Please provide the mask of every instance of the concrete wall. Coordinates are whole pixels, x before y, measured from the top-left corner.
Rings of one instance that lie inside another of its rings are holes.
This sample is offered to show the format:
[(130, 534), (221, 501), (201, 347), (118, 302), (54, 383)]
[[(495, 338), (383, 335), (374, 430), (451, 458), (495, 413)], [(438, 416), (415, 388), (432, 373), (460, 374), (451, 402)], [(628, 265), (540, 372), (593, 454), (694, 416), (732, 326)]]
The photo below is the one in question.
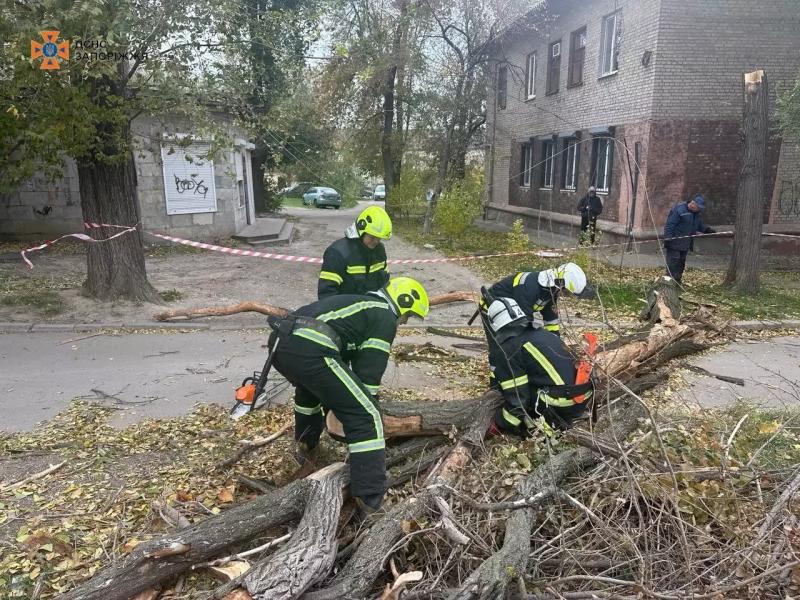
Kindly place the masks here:
[[(220, 157), (214, 161), (217, 212), (174, 215), (167, 215), (160, 147), (161, 135), (176, 133), (190, 133), (192, 129), (190, 123), (176, 119), (159, 120), (142, 116), (134, 121), (132, 130), (136, 147), (134, 154), (137, 178), (137, 192), (143, 228), (182, 237), (197, 239), (217, 239), (233, 235), (246, 225), (246, 205), (241, 207), (233, 160), (233, 148), (222, 152)], [(0, 196), (0, 236), (8, 238), (36, 239), (65, 233), (83, 231), (77, 171), (74, 161), (67, 158), (64, 164), (64, 177), (50, 183), (42, 175), (36, 175), (13, 193)], [(231, 134), (238, 133), (231, 127)]]
[(83, 230), (79, 194), (77, 171), (74, 161), (66, 160), (64, 167), (64, 177), (50, 183), (41, 175), (37, 175), (22, 184), (16, 192), (7, 194), (0, 194), (0, 237), (29, 237), (34, 238), (56, 234)]

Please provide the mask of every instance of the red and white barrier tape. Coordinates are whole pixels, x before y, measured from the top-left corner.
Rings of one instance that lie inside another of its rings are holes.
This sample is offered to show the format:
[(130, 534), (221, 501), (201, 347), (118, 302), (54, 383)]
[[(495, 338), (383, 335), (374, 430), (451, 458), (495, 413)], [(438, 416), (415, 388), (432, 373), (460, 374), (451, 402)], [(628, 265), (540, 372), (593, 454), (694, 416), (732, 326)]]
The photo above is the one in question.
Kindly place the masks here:
[[(202, 249), (234, 255), (313, 264), (322, 264), (321, 258), (254, 251), (215, 245), (143, 230), (144, 234), (171, 242)], [(516, 256), (533, 255), (545, 258), (555, 258), (562, 257), (564, 251), (581, 249), (580, 245), (572, 248), (537, 250), (456, 257), (424, 259), (389, 259), (387, 264), (425, 264), (457, 262)], [(85, 222), (84, 226), (88, 229), (109, 228), (121, 229), (121, 231), (106, 239), (95, 239), (85, 234), (77, 233), (65, 235), (37, 246), (21, 251), (22, 258), (29, 267), (33, 268), (31, 261), (26, 257), (27, 253), (44, 249), (63, 239), (72, 237), (90, 243), (100, 243), (109, 241), (123, 235), (137, 230), (138, 226), (126, 226)], [(682, 239), (733, 235), (733, 231), (721, 232), (637, 241), (632, 240), (636, 243), (661, 242)], [(798, 235), (771, 233), (762, 233), (763, 236), (780, 237), (799, 239)], [(593, 249), (617, 247), (629, 243), (625, 242), (593, 246)]]
[[(38, 246), (26, 249), (21, 252), (22, 258), (29, 268), (33, 269), (33, 265), (26, 255), (27, 253), (44, 249), (55, 244), (59, 241), (68, 238), (73, 238), (90, 243), (101, 243), (106, 242), (136, 230), (136, 227), (110, 226), (122, 229), (123, 230), (106, 239), (95, 239), (88, 235), (80, 233), (67, 234), (54, 239), (46, 241)], [(93, 225), (93, 227), (104, 227), (101, 225)]]

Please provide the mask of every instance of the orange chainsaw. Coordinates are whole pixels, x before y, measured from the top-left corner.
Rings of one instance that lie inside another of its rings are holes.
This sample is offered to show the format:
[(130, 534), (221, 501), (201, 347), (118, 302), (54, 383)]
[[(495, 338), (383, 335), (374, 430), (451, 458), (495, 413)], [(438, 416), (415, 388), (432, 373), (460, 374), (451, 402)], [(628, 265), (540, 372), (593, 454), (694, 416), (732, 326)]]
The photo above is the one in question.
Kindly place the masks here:
[(231, 418), (235, 420), (240, 418), (249, 413), (266, 405), (270, 396), (266, 390), (269, 373), (271, 369), (276, 349), (279, 342), (279, 336), (275, 335), (274, 341), (268, 352), (268, 356), (264, 365), (260, 372), (254, 372), (253, 376), (247, 377), (243, 380), (241, 385), (235, 390), (235, 398), (236, 402), (230, 413)]

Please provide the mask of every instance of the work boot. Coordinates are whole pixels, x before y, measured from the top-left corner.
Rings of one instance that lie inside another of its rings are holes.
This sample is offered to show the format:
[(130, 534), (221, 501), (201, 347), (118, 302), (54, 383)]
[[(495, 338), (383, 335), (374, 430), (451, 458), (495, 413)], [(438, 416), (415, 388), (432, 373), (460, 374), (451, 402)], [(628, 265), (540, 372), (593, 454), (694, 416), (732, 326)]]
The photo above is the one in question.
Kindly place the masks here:
[(310, 448), (306, 442), (298, 441), (295, 444), (294, 459), (301, 468), (307, 465), (313, 465), (317, 460), (319, 452), (319, 445)]
[(360, 496), (353, 497), (359, 517), (363, 520), (376, 517), (384, 512), (381, 508), (383, 494), (376, 494), (378, 495)]

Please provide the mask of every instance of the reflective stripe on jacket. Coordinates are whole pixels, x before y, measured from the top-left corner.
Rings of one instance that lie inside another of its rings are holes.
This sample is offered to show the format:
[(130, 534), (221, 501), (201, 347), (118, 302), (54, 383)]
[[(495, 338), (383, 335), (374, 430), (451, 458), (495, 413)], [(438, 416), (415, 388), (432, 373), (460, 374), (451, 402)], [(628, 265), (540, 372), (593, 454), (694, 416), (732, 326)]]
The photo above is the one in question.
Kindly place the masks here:
[(386, 262), (387, 258), (384, 246), (381, 242), (375, 249), (371, 250), (358, 238), (350, 238), (344, 237), (333, 243), (325, 250), (318, 283), (318, 297), (321, 298), (338, 294), (363, 294), (381, 289), (389, 279)]

